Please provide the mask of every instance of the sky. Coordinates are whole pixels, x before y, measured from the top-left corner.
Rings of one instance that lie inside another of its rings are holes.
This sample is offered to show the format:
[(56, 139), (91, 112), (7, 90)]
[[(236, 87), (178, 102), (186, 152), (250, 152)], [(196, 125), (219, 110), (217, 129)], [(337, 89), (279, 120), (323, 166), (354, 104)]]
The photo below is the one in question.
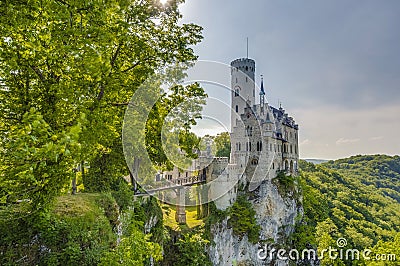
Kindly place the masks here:
[[(261, 0), (238, 1), (218, 0), (188, 0), (180, 8), (183, 15), (182, 23), (195, 23), (203, 27), (204, 40), (193, 48), (201, 60), (210, 60), (228, 64), (234, 59), (246, 57), (246, 38), (249, 38), (249, 57), (256, 61), (256, 82), (259, 83), (260, 74), (264, 76), (267, 100), (272, 106), (278, 106), (278, 101), (282, 102), (283, 108), (299, 123), (300, 158), (338, 159), (358, 154), (400, 154), (400, 1), (394, 0), (377, 1), (309, 0), (300, 1), (278, 0), (273, 1)], [(229, 128), (229, 110), (227, 115), (219, 121), (210, 119), (200, 122), (197, 130), (203, 133), (215, 133)], [(229, 94), (213, 85), (206, 85), (206, 91), (217, 98), (229, 99)], [(210, 109), (215, 111), (215, 100)], [(206, 132), (207, 126), (211, 131)]]

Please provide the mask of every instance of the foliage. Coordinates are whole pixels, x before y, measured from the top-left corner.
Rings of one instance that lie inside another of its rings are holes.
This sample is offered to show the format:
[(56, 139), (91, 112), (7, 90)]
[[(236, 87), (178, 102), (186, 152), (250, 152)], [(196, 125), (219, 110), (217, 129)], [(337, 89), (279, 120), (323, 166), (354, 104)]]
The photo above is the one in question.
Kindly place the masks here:
[(224, 219), (228, 217), (229, 213), (229, 209), (224, 211), (222, 210), (217, 209), (217, 208), (214, 202), (209, 202), (208, 205), (209, 210), (209, 214), (205, 219), (205, 223), (204, 238), (210, 241), (212, 241), (211, 237), (212, 237), (211, 233), (211, 229), (212, 225), (222, 222)]
[[(189, 131), (192, 125), (196, 125), (195, 119), (201, 117), (202, 104), (205, 104), (205, 98), (207, 95), (201, 87), (196, 83), (187, 86), (177, 85), (171, 88), (171, 92), (162, 94), (151, 110), (146, 125), (146, 148), (150, 158), (154, 164), (159, 166), (166, 165), (169, 170), (173, 168), (173, 164), (169, 161), (174, 150), (181, 150), (185, 152), (188, 158), (197, 158), (197, 154), (193, 151), (199, 149), (200, 138), (193, 133)], [(169, 145), (163, 142), (166, 138), (164, 134), (169, 134), (167, 139), (173, 139), (176, 130), (178, 134), (179, 147), (172, 147), (170, 146), (166, 149), (165, 145)], [(171, 154), (166, 154), (166, 151), (172, 152)]]
[(121, 212), (127, 210), (134, 205), (134, 193), (131, 187), (126, 181), (124, 178), (120, 177), (111, 185), (111, 193), (112, 195), (115, 199), (119, 207)]
[(181, 266), (185, 266), (189, 265), (198, 266), (208, 265), (211, 266), (212, 264), (206, 252), (206, 248), (209, 242), (201, 237), (201, 234), (196, 233), (192, 234), (184, 234), (182, 238), (178, 240), (175, 246), (177, 247), (178, 255), (176, 257), (176, 261), (173, 265)]
[[(378, 254), (383, 259), (382, 255), (386, 256), (385, 257), (385, 260), (381, 259), (381, 261), (373, 261), (368, 264), (375, 266), (386, 265), (392, 263), (397, 263), (394, 261), (398, 261), (400, 257), (400, 233), (397, 233), (392, 241), (389, 241), (385, 242), (381, 240), (378, 241), (376, 245), (372, 248), (372, 253), (370, 257), (374, 258)], [(391, 256), (390, 258), (387, 256)]]
[(98, 265), (144, 265), (152, 259), (159, 262), (162, 258), (161, 246), (160, 245), (150, 241), (151, 235), (145, 235), (143, 228), (144, 225), (142, 221), (136, 219), (143, 216), (138, 216), (135, 210), (126, 210), (121, 217), (122, 229), (122, 235), (119, 242), (115, 248), (104, 253), (101, 259), (101, 263)]
[(213, 138), (215, 149), (216, 151), (215, 156), (220, 157), (230, 157), (231, 147), (230, 138), (230, 134), (227, 132), (222, 132)]
[[(78, 162), (87, 161), (91, 167), (89, 173), (84, 179), (87, 189), (93, 191), (109, 191), (108, 184), (114, 182), (116, 177), (127, 175), (128, 171), (121, 152), (121, 130), (125, 108), (134, 92), (143, 81), (162, 66), (195, 60), (196, 58), (191, 47), (201, 40), (201, 27), (193, 24), (179, 24), (180, 15), (177, 5), (182, 1), (169, 1), (168, 5), (164, 6), (153, 0), (145, 0), (123, 1), (119, 0), (101, 1), (69, 1), (46, 0), (42, 1), (1, 1), (0, 6), (0, 76), (1, 80), (0, 99), (0, 126), (2, 147), (7, 146), (7, 142), (20, 137), (25, 137), (23, 141), (26, 146), (45, 145), (44, 140), (53, 143), (54, 149), (58, 151), (58, 159), (54, 162), (55, 150), (45, 155), (52, 159), (52, 167), (65, 174), (55, 176), (45, 173), (47, 182), (43, 190), (51, 191), (56, 195), (60, 193), (61, 188), (71, 177), (66, 174), (72, 170)], [(48, 132), (40, 132), (40, 136), (30, 136), (23, 130), (29, 124), (26, 117), (33, 107)], [(78, 141), (84, 152), (70, 151), (69, 160), (62, 150), (58, 148), (65, 144), (69, 132), (73, 131), (80, 124), (81, 130)], [(22, 184), (25, 179), (39, 179), (23, 172), (18, 175)], [(36, 161), (27, 161), (23, 163), (27, 168), (35, 168)], [(32, 150), (23, 150), (29, 158), (36, 159), (31, 156)], [(21, 154), (14, 154), (21, 165)], [(9, 178), (2, 169), (1, 178)], [(13, 153), (11, 147), (3, 150), (8, 153)]]
[[(398, 194), (398, 183), (400, 179), (400, 161), (398, 156), (374, 155), (376, 156), (354, 156), (349, 158), (332, 161), (318, 165), (313, 165), (304, 161), (300, 162), (302, 170), (299, 178), (303, 193), (303, 204), (305, 215), (296, 226), (296, 230), (292, 237), (297, 248), (302, 249), (307, 242), (320, 249), (328, 245), (336, 246), (335, 240), (339, 237), (347, 238), (347, 248), (356, 248), (360, 250), (368, 248), (382, 252), (389, 253), (396, 251), (389, 248), (390, 243), (396, 243), (396, 236), (400, 230), (400, 222), (398, 214), (400, 210), (400, 204), (397, 198)], [(323, 261), (322, 265), (330, 265), (331, 261)], [(376, 265), (372, 262), (366, 262), (367, 264)], [(349, 260), (343, 263), (350, 264)]]
[(257, 243), (259, 240), (259, 236), (260, 226), (256, 222), (256, 216), (255, 218), (256, 213), (252, 206), (252, 204), (247, 200), (245, 196), (239, 196), (236, 201), (232, 206), (229, 212), (230, 217), (227, 224), (233, 228), (233, 233), (238, 236), (242, 237), (247, 234), (248, 238), (251, 243)]
[(272, 183), (276, 185), (278, 189), (280, 195), (283, 197), (295, 196), (296, 192), (295, 179), (292, 175), (288, 175), (283, 171), (278, 171), (277, 175), (276, 177), (272, 179)]
[[(11, 219), (44, 210), (52, 202), (54, 198), (69, 181), (73, 173), (70, 167), (72, 161), (72, 153), (79, 152), (80, 146), (78, 140), (81, 129), (81, 123), (68, 128), (68, 131), (55, 132), (43, 118), (43, 116), (32, 107), (23, 117), (19, 124), (12, 126), (12, 130), (7, 133), (3, 140), (3, 149), (0, 150), (2, 166), (0, 170), (0, 217), (4, 215), (3, 219)], [(7, 213), (13, 213), (10, 217)]]
[[(40, 219), (36, 217), (34, 226), (26, 227), (27, 223), (25, 219), (14, 221), (13, 226), (0, 221), (1, 233), (0, 248), (2, 253), (0, 264), (5, 265), (15, 265), (15, 263), (21, 265), (90, 265), (97, 264), (100, 260), (101, 254), (109, 249), (114, 245), (116, 238), (109, 221), (111, 220), (112, 206), (115, 206), (115, 201), (107, 195), (95, 194), (78, 194), (75, 196), (63, 196), (58, 198), (52, 211), (40, 216)], [(16, 234), (19, 238), (14, 238)]]

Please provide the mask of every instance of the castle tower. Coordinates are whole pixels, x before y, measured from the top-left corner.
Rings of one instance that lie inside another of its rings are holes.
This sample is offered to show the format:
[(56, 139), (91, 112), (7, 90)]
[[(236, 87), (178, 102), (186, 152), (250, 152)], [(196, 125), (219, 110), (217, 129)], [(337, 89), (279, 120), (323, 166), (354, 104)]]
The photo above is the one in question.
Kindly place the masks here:
[(246, 57), (241, 59), (237, 59), (231, 62), (231, 86), (232, 90), (231, 99), (231, 132), (233, 132), (233, 129), (236, 125), (236, 119), (240, 119), (240, 114), (242, 114), (246, 105), (246, 101), (252, 107), (255, 103), (255, 61)]

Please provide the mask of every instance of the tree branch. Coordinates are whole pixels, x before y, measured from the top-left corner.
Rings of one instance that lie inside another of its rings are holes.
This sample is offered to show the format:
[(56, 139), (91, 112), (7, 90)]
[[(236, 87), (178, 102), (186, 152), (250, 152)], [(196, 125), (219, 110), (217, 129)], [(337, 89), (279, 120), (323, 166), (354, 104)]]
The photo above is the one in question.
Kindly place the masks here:
[(122, 46), (123, 45), (119, 44), (114, 54), (111, 59), (111, 62), (110, 63), (112, 67), (114, 67), (116, 59), (119, 53)]
[(112, 106), (118, 106), (116, 107), (122, 106), (126, 106), (130, 103), (111, 103)]
[(125, 73), (133, 69), (139, 65), (140, 63), (140, 61), (137, 62), (131, 66), (121, 72)]
[(32, 70), (36, 73), (42, 82), (44, 82), (44, 80), (45, 80), (43, 75), (40, 71), (36, 66), (29, 65)]

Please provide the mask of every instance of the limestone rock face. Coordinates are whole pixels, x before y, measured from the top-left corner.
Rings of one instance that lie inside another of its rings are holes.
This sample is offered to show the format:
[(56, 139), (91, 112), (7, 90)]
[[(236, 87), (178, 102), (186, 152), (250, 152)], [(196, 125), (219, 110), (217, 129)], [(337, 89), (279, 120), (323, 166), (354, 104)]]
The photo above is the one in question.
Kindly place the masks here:
[(274, 259), (272, 260), (267, 256), (266, 260), (260, 259), (258, 254), (260, 249), (264, 248), (265, 243), (285, 243), (286, 239), (294, 231), (295, 220), (298, 215), (303, 215), (300, 199), (295, 199), (294, 195), (280, 195), (278, 189), (270, 180), (266, 180), (256, 190), (251, 193), (250, 200), (256, 213), (257, 222), (261, 227), (259, 239), (259, 243), (253, 244), (249, 242), (247, 236), (241, 238), (233, 234), (233, 229), (228, 227), (228, 222), (229, 217), (219, 223), (212, 226), (211, 231), (214, 243), (211, 244), (209, 250), (209, 256), (214, 265), (288, 265), (288, 261), (282, 261)]

